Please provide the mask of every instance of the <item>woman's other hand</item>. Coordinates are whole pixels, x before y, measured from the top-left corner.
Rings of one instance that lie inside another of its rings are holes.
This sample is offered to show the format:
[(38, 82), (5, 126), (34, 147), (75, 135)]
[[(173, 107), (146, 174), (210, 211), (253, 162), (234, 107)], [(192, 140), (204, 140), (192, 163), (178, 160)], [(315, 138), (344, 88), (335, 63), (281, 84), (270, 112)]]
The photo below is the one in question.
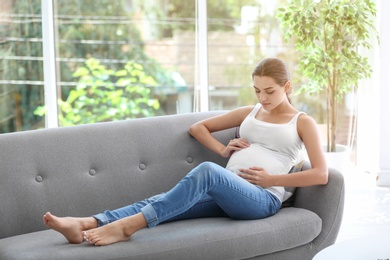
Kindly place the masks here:
[(224, 157), (229, 157), (236, 151), (240, 151), (238, 150), (244, 149), (250, 146), (250, 144), (248, 141), (243, 138), (238, 138), (230, 140), (228, 144), (222, 152), (221, 151), (221, 156)]
[(270, 175), (267, 171), (260, 167), (251, 167), (248, 169), (240, 169), (240, 173), (238, 173), (238, 177), (239, 176), (251, 183), (255, 185), (257, 185), (263, 188), (267, 188), (273, 186), (274, 186), (272, 182), (272, 175)]

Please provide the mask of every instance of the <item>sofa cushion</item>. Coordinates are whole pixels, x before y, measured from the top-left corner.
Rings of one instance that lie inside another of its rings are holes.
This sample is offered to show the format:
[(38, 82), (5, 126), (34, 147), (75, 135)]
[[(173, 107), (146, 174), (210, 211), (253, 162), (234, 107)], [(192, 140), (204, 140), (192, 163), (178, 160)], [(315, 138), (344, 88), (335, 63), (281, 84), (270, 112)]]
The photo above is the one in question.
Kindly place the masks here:
[(224, 218), (210, 218), (187, 220), (162, 224), (154, 228), (141, 230), (133, 235), (130, 241), (102, 247), (92, 246), (87, 243), (76, 245), (69, 244), (63, 236), (51, 230), (42, 231), (6, 238), (0, 240), (0, 259), (130, 259), (227, 259), (248, 258), (271, 253), (296, 247), (310, 243), (320, 232), (322, 224), (321, 219), (313, 212), (303, 209), (290, 207), (282, 209), (274, 216), (262, 220), (240, 221)]

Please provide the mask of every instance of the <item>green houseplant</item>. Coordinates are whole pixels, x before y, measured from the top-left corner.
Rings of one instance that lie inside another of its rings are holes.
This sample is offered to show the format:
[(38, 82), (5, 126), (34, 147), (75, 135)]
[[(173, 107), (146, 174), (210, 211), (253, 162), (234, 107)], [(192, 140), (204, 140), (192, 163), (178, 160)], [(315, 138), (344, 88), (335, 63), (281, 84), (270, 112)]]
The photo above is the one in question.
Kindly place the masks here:
[(319, 93), (324, 93), (327, 99), (326, 106), (327, 142), (327, 152), (336, 152), (336, 137), (338, 110), (337, 103), (342, 101), (346, 94), (350, 92), (354, 87), (358, 87), (359, 80), (370, 77), (372, 71), (367, 59), (358, 52), (362, 48), (372, 48), (369, 42), (372, 31), (376, 34), (373, 18), (376, 14), (375, 4), (369, 0), (290, 0), (286, 5), (278, 9), (277, 17), (281, 23), (286, 40), (292, 40), (300, 54), (300, 61), (299, 68), (303, 77), (307, 79), (307, 83), (303, 84), (298, 92)]

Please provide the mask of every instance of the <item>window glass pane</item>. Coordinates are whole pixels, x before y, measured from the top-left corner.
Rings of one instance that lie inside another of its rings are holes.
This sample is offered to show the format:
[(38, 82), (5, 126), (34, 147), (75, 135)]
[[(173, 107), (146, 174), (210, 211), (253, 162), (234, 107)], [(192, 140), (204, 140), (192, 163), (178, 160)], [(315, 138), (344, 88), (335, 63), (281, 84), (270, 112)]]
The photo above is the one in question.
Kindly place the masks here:
[(0, 11), (0, 55), (1, 59), (0, 64), (0, 133), (10, 132), (34, 129), (44, 127), (44, 119), (34, 114), (34, 112), (40, 105), (44, 103), (43, 80), (42, 45), (41, 18), (41, 1), (35, 0), (28, 1), (16, 0), (2, 0)]
[(59, 114), (60, 125), (72, 125), (180, 113), (192, 111), (192, 95), (191, 86), (194, 75), (194, 24), (195, 10), (193, 5), (176, 1), (157, 0), (153, 1), (109, 0), (84, 0), (78, 1), (56, 0), (56, 21), (59, 73), (58, 81), (61, 88), (59, 94)]
[[(208, 37), (210, 97), (210, 110), (223, 109), (230, 109), (245, 105), (252, 105), (257, 102), (252, 86), (251, 73), (256, 64), (262, 59), (266, 57), (277, 57), (281, 58), (290, 64), (294, 64), (296, 58), (291, 47), (283, 44), (282, 37), (275, 15), (278, 1), (261, 1), (255, 0), (233, 1), (229, 1), (229, 5), (223, 3), (227, 1), (217, 0), (208, 0)], [(296, 66), (289, 66), (293, 68)]]

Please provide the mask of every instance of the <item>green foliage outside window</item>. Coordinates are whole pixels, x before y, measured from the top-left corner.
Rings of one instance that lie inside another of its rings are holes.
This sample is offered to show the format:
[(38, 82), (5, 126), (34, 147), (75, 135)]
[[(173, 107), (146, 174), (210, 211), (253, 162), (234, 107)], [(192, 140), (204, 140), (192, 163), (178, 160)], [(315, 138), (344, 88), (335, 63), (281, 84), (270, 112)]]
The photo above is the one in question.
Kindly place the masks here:
[[(130, 61), (125, 65), (123, 69), (115, 70), (109, 69), (105, 66), (95, 59), (90, 59), (85, 62), (85, 66), (82, 66), (73, 73), (73, 77), (78, 78), (76, 89), (71, 90), (66, 100), (59, 100), (60, 113), (59, 118), (61, 125), (66, 126), (127, 119), (134, 118), (154, 116), (160, 108), (160, 101), (151, 97), (153, 87), (157, 86), (156, 80), (151, 76), (146, 73), (144, 67), (140, 64)], [(39, 107), (34, 113), (38, 115), (43, 116), (45, 112), (45, 107)]]

